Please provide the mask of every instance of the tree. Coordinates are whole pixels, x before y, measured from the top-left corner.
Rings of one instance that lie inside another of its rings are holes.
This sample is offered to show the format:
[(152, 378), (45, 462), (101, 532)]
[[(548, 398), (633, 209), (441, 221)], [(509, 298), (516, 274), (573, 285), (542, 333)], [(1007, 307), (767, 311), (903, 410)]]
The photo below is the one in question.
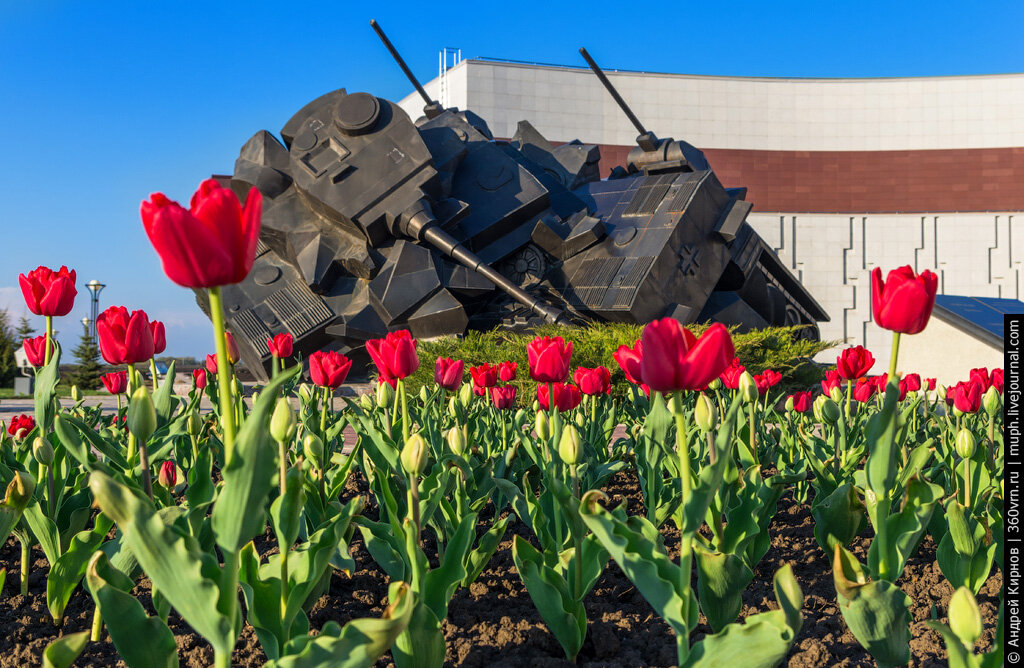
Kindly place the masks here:
[(20, 344), (20, 339), (16, 339), (16, 334), (10, 326), (10, 317), (7, 309), (0, 309), (0, 387), (5, 387), (10, 384), (17, 373), (16, 362), (14, 356), (15, 351)]
[(23, 314), (20, 318), (19, 325), (16, 331), (16, 340), (19, 345), (25, 339), (33, 337), (37, 331), (32, 326), (27, 316)]
[(99, 361), (100, 353), (99, 349), (90, 333), (84, 332), (80, 338), (79, 345), (72, 351), (78, 362), (68, 377), (68, 384), (76, 385), (82, 390), (95, 390), (100, 388), (103, 371), (102, 366)]

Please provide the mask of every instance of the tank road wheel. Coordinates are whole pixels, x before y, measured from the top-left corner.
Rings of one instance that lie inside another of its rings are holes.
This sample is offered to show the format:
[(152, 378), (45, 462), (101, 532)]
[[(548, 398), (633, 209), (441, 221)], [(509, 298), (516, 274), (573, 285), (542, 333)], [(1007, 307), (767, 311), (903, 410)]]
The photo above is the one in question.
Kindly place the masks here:
[(501, 272), (514, 282), (522, 286), (542, 279), (548, 268), (548, 262), (543, 251), (531, 243), (523, 248), (502, 263)]

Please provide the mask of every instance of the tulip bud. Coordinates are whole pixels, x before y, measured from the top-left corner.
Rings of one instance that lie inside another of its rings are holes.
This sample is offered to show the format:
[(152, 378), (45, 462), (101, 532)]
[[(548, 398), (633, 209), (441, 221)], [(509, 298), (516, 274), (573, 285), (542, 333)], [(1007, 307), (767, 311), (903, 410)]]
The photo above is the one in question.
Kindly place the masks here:
[(1002, 410), (1002, 400), (1000, 395), (995, 386), (990, 386), (983, 397), (982, 402), (985, 412), (992, 418)]
[(448, 409), (450, 414), (456, 414), (456, 397), (449, 397)]
[(303, 451), (307, 459), (313, 462), (320, 462), (324, 453), (324, 446), (322, 441), (315, 433), (307, 432), (302, 441)]
[(754, 377), (748, 371), (744, 371), (739, 380), (738, 389), (742, 400), (747, 403), (753, 403), (757, 401), (759, 395)]
[(551, 435), (550, 430), (549, 419), (547, 415), (544, 411), (539, 410), (536, 412), (535, 429), (539, 440), (545, 441), (549, 439)]
[(943, 385), (936, 385), (936, 393), (938, 397), (941, 401), (945, 401), (947, 397), (947, 388)]
[(977, 447), (976, 440), (972, 432), (965, 428), (961, 428), (956, 437), (955, 448), (957, 453), (961, 458), (968, 459), (974, 456)]
[(145, 443), (155, 431), (157, 426), (157, 418), (154, 404), (151, 396), (146, 386), (142, 385), (133, 392), (128, 408), (127, 417), (128, 429), (139, 441)]
[(424, 469), (427, 463), (428, 445), (424, 438), (417, 432), (407, 440), (400, 454), (400, 458), (403, 469), (411, 475), (419, 475)]
[(167, 460), (162, 463), (158, 476), (158, 484), (169, 489), (173, 488), (177, 482), (177, 473), (175, 464), (172, 460)]
[(193, 437), (198, 437), (201, 432), (203, 426), (203, 422), (199, 415), (198, 411), (193, 410), (188, 417), (186, 425), (186, 429), (188, 434)]
[(393, 404), (395, 396), (395, 391), (388, 382), (379, 382), (377, 386), (375, 397), (378, 408), (389, 408)]
[(681, 415), (683, 411), (681, 393), (675, 392), (670, 395), (668, 403), (668, 408), (673, 415)]
[(558, 447), (559, 456), (566, 464), (573, 465), (577, 463), (579, 457), (580, 443), (579, 433), (575, 426), (568, 424), (562, 432)]
[(823, 422), (825, 421), (822, 414), (822, 407), (825, 401), (830, 399), (824, 395), (819, 395), (814, 401), (812, 405), (812, 409), (816, 422)]
[(273, 439), (278, 442), (290, 443), (295, 436), (297, 429), (297, 423), (295, 414), (287, 397), (279, 397), (270, 421), (270, 433)]
[(425, 403), (429, 400), (429, 394), (425, 386), (421, 386), (420, 392), (419, 393), (419, 397), (422, 402)]
[(574, 421), (576, 425), (580, 428), (585, 428), (586, 424), (587, 417), (585, 416), (583, 411), (577, 411), (575, 415)]
[(26, 505), (31, 499), (34, 492), (36, 483), (32, 476), (27, 473), (20, 471), (15, 471), (14, 476), (8, 485), (6, 491), (6, 500), (16, 507)]
[(464, 409), (471, 405), (474, 395), (471, 383), (463, 383), (458, 392), (458, 398), (459, 402)]
[(359, 399), (360, 406), (366, 411), (371, 411), (374, 407), (374, 399), (368, 393), (360, 396)]
[(833, 424), (837, 423), (841, 417), (841, 412), (836, 402), (831, 399), (827, 398), (822, 402), (820, 411), (823, 421)]
[(981, 636), (983, 631), (983, 624), (979, 608), (975, 598), (967, 587), (962, 586), (955, 591), (950, 600), (948, 609), (949, 627), (953, 632), (970, 650), (974, 645)]
[(310, 385), (306, 383), (301, 383), (296, 389), (297, 394), (303, 401), (307, 403), (313, 400), (313, 389)]
[(453, 427), (446, 433), (446, 442), (453, 453), (461, 457), (468, 447), (468, 438), (467, 434), (468, 430), (466, 426), (460, 427)]
[(33, 456), (37, 462), (45, 466), (52, 465), (54, 458), (54, 451), (48, 440), (40, 436), (35, 438), (32, 445), (32, 452)]
[[(258, 400), (260, 395), (260, 391), (258, 390), (254, 390), (251, 398), (254, 404)], [(238, 392), (241, 394), (241, 391)]]
[(838, 386), (831, 388), (829, 393), (829, 397), (832, 401), (837, 403), (837, 404), (841, 403), (845, 400), (844, 397), (843, 392)]
[(71, 388), (70, 394), (72, 401), (76, 403), (81, 402), (84, 398), (78, 386), (73, 384)]
[(716, 391), (722, 388), (723, 384), (720, 378), (715, 377), (708, 385), (708, 388), (713, 391)]
[(526, 414), (525, 410), (521, 409), (517, 409), (514, 415), (513, 422), (515, 424), (521, 424), (525, 418)]
[(794, 400), (792, 396), (788, 396), (785, 402), (784, 406), (785, 412), (793, 412), (794, 408)]
[(707, 433), (713, 431), (717, 425), (718, 417), (717, 409), (714, 402), (706, 395), (702, 393), (697, 398), (695, 410), (695, 420), (698, 427), (701, 431)]

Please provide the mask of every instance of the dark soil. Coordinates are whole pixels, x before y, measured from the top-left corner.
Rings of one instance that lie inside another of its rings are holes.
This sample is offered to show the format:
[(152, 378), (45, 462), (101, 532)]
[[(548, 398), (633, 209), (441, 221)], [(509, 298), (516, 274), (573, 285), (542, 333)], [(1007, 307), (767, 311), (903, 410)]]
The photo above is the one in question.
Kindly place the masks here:
[[(488, 567), (468, 590), (457, 590), (443, 626), (447, 643), (447, 664), (467, 667), (570, 666), (560, 647), (542, 621), (515, 570), (510, 549), (513, 534), (533, 538), (526, 526), (514, 519)], [(787, 658), (787, 666), (874, 666), (873, 660), (857, 642), (839, 613), (828, 559), (816, 543), (809, 508), (786, 493), (771, 524), (772, 544), (744, 595), (742, 617), (776, 607), (771, 581), (775, 570), (789, 562), (804, 593), (803, 627)], [(589, 630), (577, 663), (583, 667), (632, 668), (675, 665), (675, 642), (670, 630), (616, 566), (612, 561), (586, 601)], [(48, 565), (38, 548), (33, 551), (34, 560), (27, 598), (18, 594), (19, 546), (12, 538), (0, 548), (0, 568), (7, 567), (7, 582), (0, 597), (0, 668), (39, 665), (44, 647), (62, 634), (85, 630), (91, 627), (93, 603), (81, 588), (72, 596), (63, 630), (55, 628), (45, 605), (45, 575)], [(946, 655), (940, 635), (924, 626), (935, 611), (941, 621), (953, 589), (942, 576), (935, 559), (935, 542), (927, 536), (897, 584), (914, 600), (911, 644), (912, 666), (946, 666)], [(341, 624), (358, 617), (379, 616), (384, 608), (388, 578), (369, 556), (356, 532), (351, 548), (357, 567), (350, 577), (335, 571), (329, 592), (315, 604), (310, 614), (311, 628), (319, 628), (329, 620)], [(177, 639), (182, 666), (206, 667), (213, 663), (212, 648), (172, 611), (169, 624)], [(1001, 577), (996, 568), (977, 598), (987, 627), (977, 649), (988, 650), (994, 641)], [(619, 473), (605, 489), (615, 504), (625, 497), (631, 513), (643, 512), (637, 479), (630, 473)], [(232, 663), (241, 666), (260, 666), (266, 660), (252, 628), (245, 624)], [(82, 666), (122, 665), (111, 642), (90, 643), (75, 665)], [(134, 592), (153, 615), (148, 579), (141, 580)], [(366, 484), (356, 473), (346, 489), (346, 495), (367, 494)], [(870, 536), (861, 536), (850, 549), (864, 561)], [(678, 533), (668, 526), (662, 530), (670, 553), (677, 549)], [(270, 533), (256, 541), (262, 554), (277, 550)], [(692, 641), (711, 631), (701, 620)], [(392, 666), (388, 654), (378, 665)]]

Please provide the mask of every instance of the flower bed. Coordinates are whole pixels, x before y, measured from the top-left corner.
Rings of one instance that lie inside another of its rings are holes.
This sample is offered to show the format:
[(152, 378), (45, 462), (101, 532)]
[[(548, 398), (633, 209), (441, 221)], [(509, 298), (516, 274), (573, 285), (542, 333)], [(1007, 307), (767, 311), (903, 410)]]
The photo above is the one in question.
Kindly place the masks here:
[[(716, 323), (696, 335), (671, 318), (654, 321), (612, 354), (629, 390), (615, 397), (609, 368), (574, 364), (574, 341), (545, 335), (530, 339), (520, 363), (437, 358), (433, 379), (413, 394), (409, 381), (421, 366), (417, 341), (405, 330), (366, 343), (379, 375), (377, 389), (336, 411), (329, 408), (352, 363), (337, 352), (316, 353), (309, 359), (310, 384), (302, 384), (287, 334), (267, 342), (275, 357), (273, 378), (246, 405), (232, 367), (238, 352), (224, 326), (219, 283), (243, 277), (251, 266), (260, 200), (251, 194), (244, 210), (231, 192), (207, 181), (186, 210), (156, 194), (142, 207), (146, 225), (172, 280), (208, 293), (217, 350), (186, 396), (176, 396), (169, 380), (149, 386), (134, 368), (164, 347), (163, 330), (141, 312), (113, 306), (98, 319), (102, 355), (128, 372), (107, 378), (107, 390), (129, 397), (113, 416), (79, 402), (63, 410), (56, 401), (61, 349), (52, 337), (52, 318), (66, 314), (74, 297), (73, 272), (39, 269), (21, 278), (28, 305), (47, 318), (47, 335), (31, 344), (36, 372), (35, 413), (10, 420), (0, 450), (0, 534), (3, 538), (5, 631), (0, 661), (109, 662), (115, 654), (129, 666), (263, 664), (274, 666), (369, 666), (389, 659), (399, 668), (492, 664), (743, 665), (899, 664), (946, 660), (952, 665), (999, 664), (1003, 649), (994, 631), (1003, 542), (1002, 371), (978, 369), (952, 389), (898, 370), (899, 338), (925, 328), (934, 302), (936, 277), (906, 268), (873, 276), (873, 308), (878, 324), (894, 332), (889, 372), (873, 376), (874, 356), (860, 347), (845, 350), (819, 386), (786, 396), (776, 369), (745, 370), (728, 329)], [(223, 267), (193, 266), (199, 256), (182, 252), (193, 237), (221, 246)], [(212, 414), (198, 410), (205, 395), (214, 403)]]

